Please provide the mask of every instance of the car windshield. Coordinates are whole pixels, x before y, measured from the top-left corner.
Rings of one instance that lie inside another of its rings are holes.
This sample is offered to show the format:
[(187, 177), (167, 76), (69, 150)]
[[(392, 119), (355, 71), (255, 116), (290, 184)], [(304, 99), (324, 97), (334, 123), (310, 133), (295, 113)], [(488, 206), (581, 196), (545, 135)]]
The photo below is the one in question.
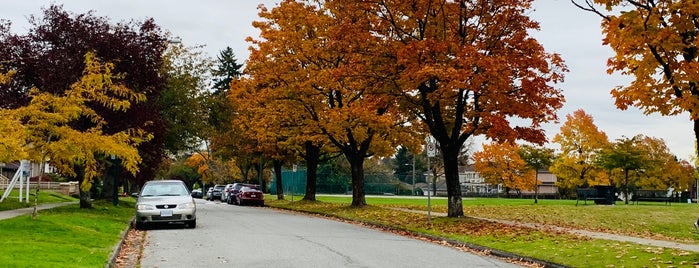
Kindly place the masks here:
[(189, 194), (185, 186), (181, 183), (154, 183), (152, 184), (147, 184), (144, 188), (141, 196), (185, 196)]

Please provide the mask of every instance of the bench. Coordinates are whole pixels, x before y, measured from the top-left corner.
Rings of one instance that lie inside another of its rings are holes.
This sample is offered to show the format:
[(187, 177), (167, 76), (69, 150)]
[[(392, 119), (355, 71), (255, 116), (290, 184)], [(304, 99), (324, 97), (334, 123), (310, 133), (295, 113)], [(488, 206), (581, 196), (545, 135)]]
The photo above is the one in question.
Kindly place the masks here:
[(605, 200), (605, 198), (600, 196), (597, 189), (595, 188), (577, 188), (576, 190), (577, 196), (576, 205), (577, 207), (579, 200), (583, 200), (585, 205), (586, 205), (586, 201), (591, 200), (591, 201), (598, 200)]
[(660, 201), (664, 202), (669, 205), (670, 203), (670, 197), (667, 190), (645, 190), (637, 189), (632, 192), (631, 200), (633, 205), (634, 201), (637, 205), (639, 201)]

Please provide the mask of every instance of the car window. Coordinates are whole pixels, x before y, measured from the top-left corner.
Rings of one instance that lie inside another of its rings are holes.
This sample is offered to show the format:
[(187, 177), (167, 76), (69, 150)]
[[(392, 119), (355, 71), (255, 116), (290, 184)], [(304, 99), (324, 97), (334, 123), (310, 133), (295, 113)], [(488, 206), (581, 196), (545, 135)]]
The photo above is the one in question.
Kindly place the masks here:
[(146, 184), (144, 188), (141, 196), (185, 196), (189, 194), (185, 186), (181, 183), (154, 183), (150, 184)]

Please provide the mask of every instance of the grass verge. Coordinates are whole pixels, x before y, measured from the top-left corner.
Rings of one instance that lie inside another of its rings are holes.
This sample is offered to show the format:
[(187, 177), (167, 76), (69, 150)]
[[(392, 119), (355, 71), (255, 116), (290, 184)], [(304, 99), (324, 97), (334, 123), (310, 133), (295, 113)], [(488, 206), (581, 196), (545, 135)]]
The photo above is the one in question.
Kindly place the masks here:
[(0, 261), (3, 267), (104, 267), (133, 215), (135, 203), (131, 197), (120, 200), (119, 206), (114, 206), (107, 201), (94, 201), (94, 209), (80, 209), (77, 204), (40, 211), (37, 219), (32, 219), (30, 214), (0, 221)]
[[(30, 190), (29, 203), (19, 201), (19, 192), (16, 190), (11, 191), (7, 198), (2, 202), (0, 202), (0, 211), (17, 209), (22, 208), (33, 207), (34, 203), (35, 195), (35, 189)], [(59, 193), (52, 191), (44, 190), (39, 191), (39, 204), (43, 204), (64, 202), (77, 201), (77, 199), (72, 197), (63, 195)], [(5, 190), (0, 190), (0, 196), (4, 191)], [(24, 200), (26, 200), (25, 196)]]
[[(319, 202), (276, 200), (271, 195), (266, 202), (268, 206), (314, 213), (425, 235), (451, 241), (481, 246), (571, 267), (694, 267), (699, 264), (699, 254), (692, 252), (576, 236), (549, 228), (545, 229), (534, 229), (480, 220), (471, 217), (457, 218), (433, 217), (428, 225), (426, 215), (390, 209), (396, 207), (422, 210), (426, 209), (425, 199), (367, 197), (368, 206), (361, 208), (350, 207), (351, 197), (319, 196)], [(644, 237), (697, 241), (690, 219), (694, 216), (678, 214), (696, 211), (697, 204), (674, 204), (670, 206), (657, 205), (575, 206), (575, 202), (568, 200), (544, 200), (534, 206), (532, 200), (510, 199), (463, 199), (465, 215), (525, 222), (536, 222), (554, 226), (593, 230), (624, 234), (634, 234)], [(446, 199), (432, 199), (431, 209), (436, 212), (446, 212)], [(686, 220), (690, 222), (674, 223)]]

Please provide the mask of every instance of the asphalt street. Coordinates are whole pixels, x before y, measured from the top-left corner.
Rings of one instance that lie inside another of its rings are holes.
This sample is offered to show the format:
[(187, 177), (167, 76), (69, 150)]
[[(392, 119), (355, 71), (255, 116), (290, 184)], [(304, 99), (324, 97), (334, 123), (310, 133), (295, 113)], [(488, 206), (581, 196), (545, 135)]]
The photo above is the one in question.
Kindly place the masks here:
[(161, 226), (147, 231), (146, 243), (140, 267), (378, 267), (522, 267), (488, 256), (482, 256), (429, 242), (384, 232), (352, 224), (260, 207), (241, 207), (218, 202), (197, 200), (197, 228), (187, 229), (180, 226)]

